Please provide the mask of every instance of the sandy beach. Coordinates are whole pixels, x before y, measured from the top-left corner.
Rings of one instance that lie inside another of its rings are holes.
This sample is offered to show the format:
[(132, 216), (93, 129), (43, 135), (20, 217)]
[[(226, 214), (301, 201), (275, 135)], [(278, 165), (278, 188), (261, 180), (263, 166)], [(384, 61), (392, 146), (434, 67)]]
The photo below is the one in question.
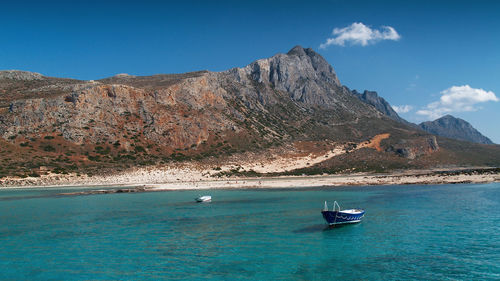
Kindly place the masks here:
[(50, 175), (34, 178), (22, 178), (2, 179), (0, 183), (3, 188), (30, 188), (60, 186), (65, 187), (90, 186), (109, 186), (133, 189), (136, 188), (140, 191), (150, 191), (173, 190), (233, 188), (293, 188), (337, 186), (388, 185), (423, 184), (444, 184), (500, 182), (500, 171), (496, 168), (476, 168), (421, 170), (398, 172), (387, 174), (374, 174), (358, 173), (334, 175), (298, 176), (264, 177), (214, 177), (215, 172), (188, 166), (180, 166), (176, 167), (152, 168), (137, 169), (126, 173), (104, 176), (106, 175), (89, 177), (85, 175), (79, 176), (73, 174), (63, 175)]
[[(297, 169), (309, 167), (348, 152), (345, 146), (333, 144), (330, 149), (311, 152), (306, 152), (296, 148), (286, 154), (279, 150), (271, 150), (264, 154), (250, 154), (232, 159), (227, 159), (223, 165), (207, 164), (199, 162), (189, 162), (158, 166), (135, 168), (123, 172), (90, 176), (72, 173), (68, 174), (55, 174), (50, 172), (39, 177), (5, 177), (0, 180), (0, 188), (8, 188), (19, 187), (30, 188), (60, 186), (116, 186), (132, 188), (139, 188), (138, 191), (180, 190), (187, 189), (246, 188), (294, 188), (332, 186), (389, 185), (421, 184), (487, 183), (500, 181), (500, 169), (493, 167), (460, 167), (420, 170), (413, 170), (399, 171), (383, 174), (357, 173), (353, 169), (343, 174), (329, 174), (309, 176), (284, 176), (274, 177), (269, 175), (293, 171)], [(380, 141), (390, 136), (388, 133), (375, 136), (372, 140), (360, 143), (354, 149), (368, 148), (379, 149)], [(246, 172), (253, 172), (260, 177), (241, 177)]]
[(146, 187), (155, 190), (194, 189), (236, 188), (299, 188), (312, 187), (335, 186), (352, 186), (375, 185), (393, 185), (416, 184), (447, 184), (470, 183), (479, 183), (500, 182), (500, 174), (476, 175), (472, 174), (444, 175), (424, 172), (420, 172), (415, 172), (386, 175), (371, 175), (363, 174), (341, 175), (305, 176), (266, 178), (252, 178), (228, 179), (213, 181), (185, 182), (160, 183), (147, 185)]

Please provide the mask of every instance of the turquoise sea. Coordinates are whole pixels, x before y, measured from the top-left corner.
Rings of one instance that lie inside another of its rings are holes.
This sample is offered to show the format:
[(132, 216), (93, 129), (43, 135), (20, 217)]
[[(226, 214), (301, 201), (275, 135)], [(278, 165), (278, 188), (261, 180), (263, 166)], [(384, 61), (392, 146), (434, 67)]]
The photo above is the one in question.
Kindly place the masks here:
[[(500, 184), (472, 185), (343, 187), (269, 190), (213, 190), (200, 193), (213, 195), (213, 203), (198, 204), (193, 201), (200, 191), (178, 191), (126, 194), (111, 194), (80, 196), (57, 196), (72, 189), (14, 190), (0, 190), (0, 280), (233, 280), (237, 279), (252, 280), (500, 280)], [(366, 215), (362, 223), (330, 229), (326, 228), (320, 212), (325, 201), (337, 200), (343, 208), (364, 207)]]

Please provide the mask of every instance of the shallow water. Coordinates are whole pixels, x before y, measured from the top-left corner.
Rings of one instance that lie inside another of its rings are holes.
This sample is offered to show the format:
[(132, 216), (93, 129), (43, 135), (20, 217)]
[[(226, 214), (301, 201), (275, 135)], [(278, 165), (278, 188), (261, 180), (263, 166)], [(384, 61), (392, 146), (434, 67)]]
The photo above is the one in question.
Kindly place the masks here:
[[(288, 190), (214, 190), (201, 192), (213, 196), (213, 203), (198, 204), (193, 201), (199, 191), (187, 191), (79, 196), (55, 196), (61, 189), (29, 190), (0, 190), (0, 280), (115, 280), (202, 279), (225, 280), (243, 279), (252, 280), (397, 280), (405, 279), (434, 280), (500, 280), (500, 183), (483, 185), (395, 186), (359, 187)], [(367, 213), (362, 223), (330, 229), (326, 228), (320, 212), (324, 201), (337, 200), (343, 208), (364, 208)]]

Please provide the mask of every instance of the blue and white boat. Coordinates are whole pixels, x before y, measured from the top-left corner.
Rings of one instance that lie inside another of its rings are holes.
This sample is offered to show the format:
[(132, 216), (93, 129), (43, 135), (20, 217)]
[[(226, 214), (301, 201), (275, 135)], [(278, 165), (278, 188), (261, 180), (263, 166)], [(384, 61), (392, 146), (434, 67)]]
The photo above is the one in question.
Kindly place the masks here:
[(364, 217), (365, 211), (361, 209), (351, 209), (341, 210), (339, 205), (335, 200), (333, 210), (329, 212), (327, 203), (325, 200), (325, 206), (321, 213), (322, 213), (323, 217), (327, 222), (331, 226), (343, 224), (347, 224), (360, 222), (363, 217)]

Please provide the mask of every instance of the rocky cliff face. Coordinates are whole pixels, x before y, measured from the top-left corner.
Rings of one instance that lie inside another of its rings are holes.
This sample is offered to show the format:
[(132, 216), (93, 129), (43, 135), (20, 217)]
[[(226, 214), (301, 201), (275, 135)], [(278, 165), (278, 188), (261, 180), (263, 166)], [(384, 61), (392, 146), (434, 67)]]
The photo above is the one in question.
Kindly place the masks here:
[[(238, 82), (247, 86), (256, 84), (263, 87), (257, 90), (261, 94), (268, 92), (267, 94), (261, 96), (269, 97), (270, 92), (278, 91), (286, 94), (294, 102), (299, 103), (303, 107), (318, 107), (324, 109), (347, 111), (353, 113), (357, 113), (362, 110), (368, 110), (364, 113), (370, 116), (380, 116), (377, 112), (369, 109), (352, 98), (347, 88), (343, 87), (339, 81), (333, 67), (322, 57), (311, 49), (305, 49), (297, 45), (286, 54), (279, 54), (267, 59), (258, 60), (243, 68), (237, 68), (226, 71)], [(279, 102), (276, 100), (266, 100), (265, 98), (261, 100), (265, 103), (269, 102), (274, 103)]]
[(377, 93), (378, 92), (365, 90), (362, 94), (357, 92), (358, 91), (354, 90), (351, 92), (358, 98), (362, 101), (375, 107), (376, 109), (392, 119), (399, 121), (402, 119), (399, 116), (392, 108), (388, 102), (377, 94)]
[(388, 152), (395, 152), (396, 154), (408, 159), (415, 159), (420, 156), (421, 156), (435, 152), (439, 150), (439, 145), (436, 136), (429, 136), (425, 138), (417, 138), (410, 140), (402, 139), (398, 141), (398, 142), (394, 144), (389, 146), (386, 150)]
[[(321, 56), (310, 49), (295, 47), (287, 54), (279, 54), (268, 59), (259, 60), (245, 67), (218, 73), (202, 72), (180, 76), (159, 75), (150, 77), (139, 77), (122, 75), (94, 82), (81, 82), (68, 85), (53, 84), (51, 90), (63, 92), (55, 97), (14, 100), (9, 104), (7, 113), (0, 116), (0, 134), (5, 138), (23, 133), (30, 136), (53, 132), (60, 133), (66, 140), (77, 143), (96, 143), (105, 141), (129, 143), (123, 138), (138, 134), (147, 141), (170, 146), (175, 149), (189, 147), (208, 140), (210, 133), (221, 134), (225, 132), (256, 131), (265, 138), (291, 138), (297, 126), (306, 126), (305, 115), (319, 123), (354, 126), (360, 117), (381, 119), (381, 114), (352, 97), (347, 89), (340, 84), (333, 69)], [(275, 123), (280, 118), (285, 126)], [(352, 137), (352, 132), (344, 132), (348, 137)], [(44, 89), (36, 88), (29, 91), (40, 91)], [(303, 133), (303, 137), (308, 137), (308, 133)], [(340, 134), (342, 128), (335, 130)]]
[(432, 134), (445, 137), (472, 142), (486, 144), (494, 144), (491, 140), (483, 135), (478, 131), (469, 123), (459, 118), (454, 117), (450, 115), (445, 116), (440, 118), (433, 121), (424, 122), (418, 125), (421, 129)]
[(267, 59), (262, 59), (252, 63), (244, 68), (236, 68), (228, 71), (235, 76), (236, 81), (246, 84), (255, 82), (264, 84), (274, 89), (288, 93), (293, 101), (301, 102), (306, 105), (332, 105), (337, 101), (335, 97), (337, 92), (342, 92), (344, 91), (332, 67), (318, 54), (311, 49), (304, 49), (297, 45), (286, 54), (279, 54)]
[(373, 106), (380, 112), (390, 118), (396, 121), (404, 124), (410, 126), (415, 127), (415, 124), (413, 124), (400, 117), (394, 110), (390, 104), (383, 98), (379, 96), (377, 92), (365, 90), (362, 94), (353, 89), (352, 94), (363, 102)]
[(4, 72), (0, 78), (0, 152), (0, 157), (8, 158), (8, 174), (20, 168), (46, 166), (58, 169), (65, 165), (74, 170), (83, 167), (109, 167), (152, 164), (181, 160), (195, 160), (254, 151), (259, 152), (271, 147), (283, 147), (299, 141), (317, 142), (324, 141), (339, 143), (362, 142), (382, 133), (388, 133), (392, 136), (381, 152), (408, 158), (420, 157), (438, 150), (437, 141), (429, 141), (429, 134), (414, 133), (413, 128), (398, 122), (387, 103), (375, 94), (368, 91), (356, 98), (347, 87), (342, 86), (333, 68), (318, 54), (312, 50), (297, 46), (285, 54), (278, 54), (270, 58), (258, 60), (244, 67), (221, 72), (202, 71), (175, 75), (132, 76), (124, 74), (96, 81), (84, 81), (46, 77), (38, 74)]
[[(184, 144), (188, 145), (197, 144), (207, 139), (209, 130), (220, 130), (229, 129), (232, 124), (223, 118), (221, 112), (216, 109), (225, 107), (225, 101), (220, 97), (222, 89), (217, 88), (219, 92), (212, 92), (208, 80), (204, 77), (196, 79), (184, 81), (175, 87), (157, 90), (152, 92), (124, 85), (113, 85), (91, 84), (74, 86), (68, 94), (48, 99), (31, 99), (12, 102), (6, 115), (0, 121), (10, 126), (2, 126), (1, 131), (4, 136), (14, 136), (20, 134), (35, 136), (55, 132), (62, 135), (66, 140), (79, 144), (87, 143), (112, 142), (120, 141), (126, 149), (130, 146), (130, 137), (138, 135), (146, 140), (178, 148), (184, 148)], [(200, 118), (202, 110), (206, 114), (210, 114), (210, 118)], [(190, 87), (182, 87), (183, 83), (188, 83)]]

